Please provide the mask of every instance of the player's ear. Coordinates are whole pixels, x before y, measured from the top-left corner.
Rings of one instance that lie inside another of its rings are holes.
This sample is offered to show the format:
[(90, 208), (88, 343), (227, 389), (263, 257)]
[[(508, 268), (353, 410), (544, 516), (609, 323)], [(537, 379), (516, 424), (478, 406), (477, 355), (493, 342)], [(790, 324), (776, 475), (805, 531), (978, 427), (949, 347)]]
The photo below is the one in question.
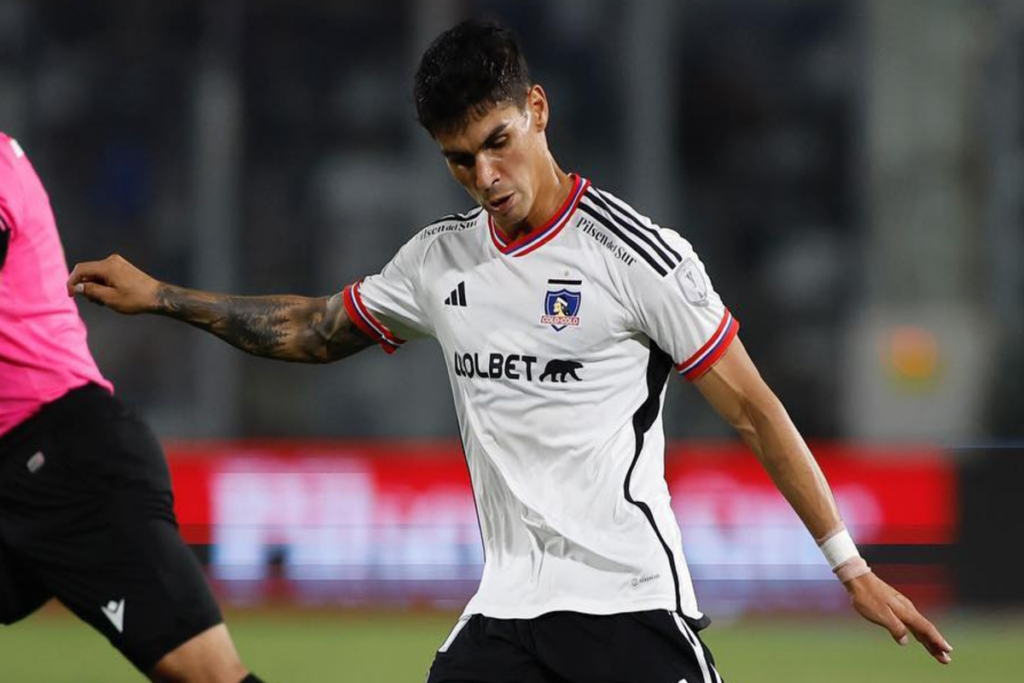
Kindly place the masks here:
[(537, 84), (533, 84), (527, 93), (526, 106), (533, 118), (533, 125), (538, 132), (544, 132), (548, 123), (550, 113), (546, 94), (542, 87)]

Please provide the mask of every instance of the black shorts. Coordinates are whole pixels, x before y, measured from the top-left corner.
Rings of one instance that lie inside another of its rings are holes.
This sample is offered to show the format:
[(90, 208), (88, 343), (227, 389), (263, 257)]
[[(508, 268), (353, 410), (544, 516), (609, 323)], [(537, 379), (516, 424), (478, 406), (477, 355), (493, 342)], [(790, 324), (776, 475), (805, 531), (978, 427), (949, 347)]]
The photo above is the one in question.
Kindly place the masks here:
[(160, 445), (148, 427), (103, 388), (88, 384), (53, 402), (0, 439), (0, 623), (11, 625), (55, 597), (105, 636), (142, 672), (148, 672), (162, 657), (192, 637), (222, 622), (220, 612), (194, 555), (178, 533), (169, 472)]
[(696, 634), (696, 622), (665, 609), (603, 616), (566, 612), (556, 612), (526, 620), (495, 619), (477, 615), (460, 621), (437, 653), (429, 673), (428, 683), (683, 683), (721, 683), (722, 679), (715, 669), (712, 655)]

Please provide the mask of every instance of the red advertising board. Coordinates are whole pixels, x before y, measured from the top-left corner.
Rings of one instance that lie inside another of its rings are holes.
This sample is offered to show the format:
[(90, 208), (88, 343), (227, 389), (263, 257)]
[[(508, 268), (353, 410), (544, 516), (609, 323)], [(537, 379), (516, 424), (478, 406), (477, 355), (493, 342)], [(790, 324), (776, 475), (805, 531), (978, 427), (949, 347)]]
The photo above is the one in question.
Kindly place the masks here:
[[(229, 592), (233, 582), (251, 588), (275, 580), (312, 599), (369, 600), (391, 599), (459, 602), (469, 597), (481, 571), (483, 558), (474, 503), (462, 450), (457, 442), (260, 442), (172, 443), (168, 449), (179, 521), (188, 542), (209, 547), (210, 572)], [(834, 581), (809, 535), (748, 449), (735, 444), (672, 444), (666, 459), (666, 475), (697, 590), (730, 611), (791, 601), (795, 590), (806, 591), (807, 583)], [(955, 469), (941, 453), (931, 449), (859, 448), (823, 444), (814, 449), (849, 527), (860, 544), (939, 545), (954, 540), (957, 515)]]

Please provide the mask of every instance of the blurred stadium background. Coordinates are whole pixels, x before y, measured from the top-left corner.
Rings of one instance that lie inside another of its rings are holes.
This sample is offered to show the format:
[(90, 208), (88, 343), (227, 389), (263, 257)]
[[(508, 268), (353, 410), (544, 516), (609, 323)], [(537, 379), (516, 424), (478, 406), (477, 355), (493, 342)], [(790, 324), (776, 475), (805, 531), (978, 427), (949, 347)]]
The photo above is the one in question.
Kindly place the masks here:
[[(552, 104), (551, 146), (564, 166), (594, 179), (692, 240), (742, 327), (746, 346), (819, 456), (870, 563), (927, 609), (957, 648), (946, 670), (857, 620), (806, 534), (751, 458), (691, 388), (670, 389), (665, 419), (673, 441), (667, 473), (702, 606), (716, 621), (706, 636), (729, 681), (1019, 681), (1024, 674), (1024, 515), (1019, 502), (1024, 478), (1024, 3), (1018, 0), (593, 0), (336, 2), (249, 0), (0, 0), (0, 129), (20, 139), (47, 184), (71, 263), (118, 251), (161, 279), (225, 292), (326, 294), (379, 267), (422, 223), (469, 205), (414, 119), (410, 83), (420, 54), (434, 35), (464, 16), (497, 17), (516, 29)], [(123, 398), (140, 408), (168, 445), (183, 530), (209, 569), (245, 660), (270, 681), (419, 681), (479, 576), (482, 553), (442, 360), (430, 343), (413, 344), (393, 359), (371, 350), (336, 367), (299, 367), (249, 358), (185, 326), (154, 318), (129, 320), (85, 305), (93, 352)], [(139, 678), (100, 638), (54, 607), (0, 632), (0, 681), (109, 683)]]

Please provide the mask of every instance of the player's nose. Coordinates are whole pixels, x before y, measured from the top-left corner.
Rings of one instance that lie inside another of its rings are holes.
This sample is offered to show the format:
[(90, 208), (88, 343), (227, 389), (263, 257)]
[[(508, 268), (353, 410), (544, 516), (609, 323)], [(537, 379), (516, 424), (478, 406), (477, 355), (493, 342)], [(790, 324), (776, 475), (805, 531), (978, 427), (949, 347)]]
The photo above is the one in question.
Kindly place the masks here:
[(486, 158), (483, 158), (477, 161), (476, 168), (476, 183), (479, 190), (486, 191), (493, 187), (499, 179), (499, 175), (496, 167), (494, 163)]

